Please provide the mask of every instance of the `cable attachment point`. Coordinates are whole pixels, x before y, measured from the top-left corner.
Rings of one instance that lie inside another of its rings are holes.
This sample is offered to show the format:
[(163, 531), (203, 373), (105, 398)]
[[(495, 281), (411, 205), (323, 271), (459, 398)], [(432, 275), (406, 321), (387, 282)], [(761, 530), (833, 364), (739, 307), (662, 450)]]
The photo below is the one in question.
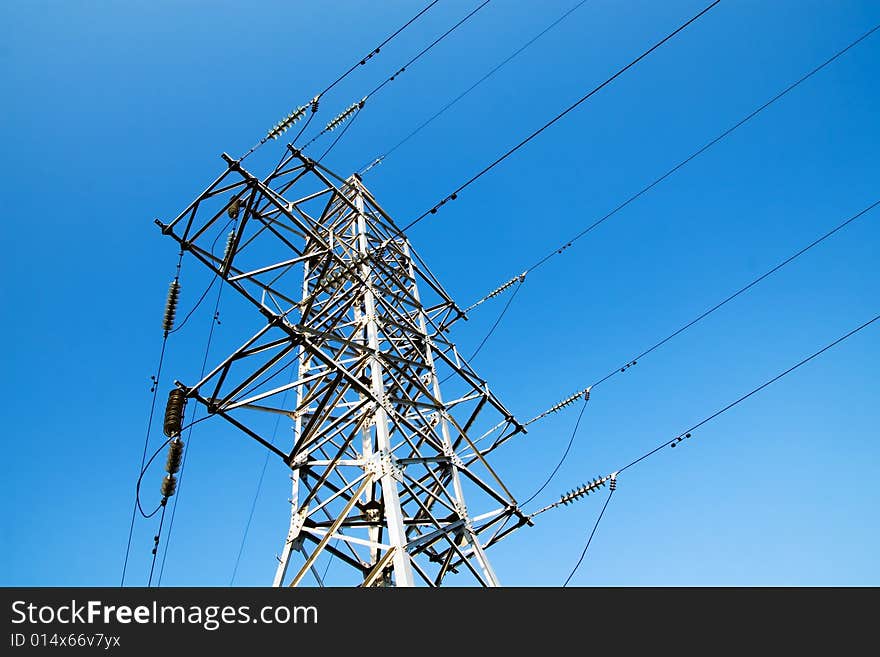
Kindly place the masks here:
[(463, 311), (467, 313), (474, 309), (483, 303), (499, 295), (517, 283), (523, 283), (528, 272), (525, 271), (507, 281), (467, 308)]
[(590, 391), (592, 386), (575, 393), (548, 409), (539, 415), (526, 422), (526, 426), (535, 422), (549, 415), (557, 412), (569, 406), (577, 401), (578, 399), (583, 398), (585, 402), (588, 402), (590, 398)]
[(163, 428), (165, 435), (171, 438), (178, 437), (181, 431), (184, 411), (186, 404), (186, 396), (184, 391), (178, 388), (174, 388), (169, 393), (166, 408)]
[(179, 281), (176, 277), (169, 286), (163, 320), (163, 329), (166, 334), (173, 329), (177, 306), (179, 301), (180, 287)]
[(674, 448), (679, 443), (683, 441), (684, 439), (691, 438), (691, 433), (686, 433), (681, 435), (680, 435), (671, 441), (670, 446)]
[(638, 360), (634, 360), (630, 362), (621, 367), (620, 372), (622, 373), (624, 372), (631, 367), (636, 365)]
[(600, 477), (577, 488), (561, 496), (559, 503), (567, 505), (581, 498), (599, 490), (605, 483), (611, 479), (611, 475)]
[(316, 95), (312, 100), (310, 104), (310, 108), (312, 113), (316, 113), (318, 111), (319, 105), (320, 95)]
[(267, 132), (266, 139), (276, 139), (285, 132), (305, 114), (307, 107), (305, 106), (300, 106), (294, 110)]
[(382, 163), (384, 156), (379, 156), (371, 163), (361, 171), (361, 175), (365, 174), (375, 167)]
[(341, 113), (330, 121), (328, 123), (325, 128), (325, 131), (333, 131), (349, 118), (355, 111), (363, 107), (366, 101), (366, 97), (359, 102), (354, 103), (347, 108)]

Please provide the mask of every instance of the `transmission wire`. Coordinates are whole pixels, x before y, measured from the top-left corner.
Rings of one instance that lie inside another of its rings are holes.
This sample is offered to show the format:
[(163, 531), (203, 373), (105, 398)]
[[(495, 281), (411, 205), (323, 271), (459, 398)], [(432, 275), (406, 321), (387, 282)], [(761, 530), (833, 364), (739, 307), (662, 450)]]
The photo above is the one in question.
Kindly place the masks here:
[(498, 64), (468, 88), (446, 104), (438, 111), (383, 154), (379, 156), (361, 170), (362, 175), (385, 160), (389, 156), (472, 91), (493, 75), (575, 11), (589, 0), (581, 0), (553, 22)]
[[(595, 221), (577, 234), (532, 264), (523, 274), (527, 274), (539, 268), (555, 255), (560, 255), (569, 248), (572, 244), (615, 215), (636, 200), (715, 145), (723, 140), (759, 114), (829, 65), (871, 35), (880, 28), (879, 23), (817, 66), (805, 74), (733, 125), (708, 142), (703, 146), (641, 189), (629, 197), (609, 212)], [(485, 297), (472, 306), (478, 306), (489, 298)]]
[[(350, 66), (347, 70), (315, 96), (316, 101), (332, 89), (354, 71), (359, 66), (366, 65), (366, 63), (381, 51), (381, 49), (440, 1), (438, 0), (433, 0), (414, 16), (363, 57)], [(268, 140), (264, 137), (241, 157), (239, 161), (242, 161), (259, 148)], [(299, 137), (306, 127), (304, 126), (300, 131)], [(314, 109), (309, 118), (315, 113)]]
[[(152, 396), (149, 415), (146, 429), (141, 462), (141, 476), (142, 476), (145, 465), (152, 425), (155, 413), (155, 408), (164, 360), (169, 332), (164, 331), (155, 377), (153, 377)], [(137, 512), (139, 506), (138, 491), (136, 487), (135, 500), (133, 506), (121, 578), (120, 587), (124, 586)], [(178, 255), (178, 260), (176, 265), (174, 281), (179, 281), (184, 251), (181, 249)]]
[(646, 186), (631, 196), (604, 216), (600, 218), (569, 240), (547, 254), (532, 265), (527, 271), (534, 271), (552, 257), (560, 254), (575, 242), (670, 176), (716, 144), (724, 139), (746, 123), (840, 57), (880, 28), (878, 24), (837, 52), (829, 58), (778, 93), (766, 102), (683, 160)]
[(400, 232), (407, 231), (428, 216), (436, 213), (438, 209), (448, 201), (455, 200), (458, 194), (553, 125), (649, 55), (712, 9), (719, 4), (721, 0), (716, 0), (641, 54), (556, 116), (511, 148), (458, 187), (446, 197), (405, 226)]
[[(880, 319), (879, 314), (821, 349), (800, 361), (791, 367), (747, 393), (718, 411), (705, 418), (683, 432), (679, 436), (692, 432), (731, 409), (760, 391), (849, 338)], [(668, 441), (644, 454), (618, 470), (618, 474), (623, 472), (664, 448), (680, 441), (678, 437)]]
[[(359, 103), (359, 109), (361, 109), (366, 101), (403, 73), (413, 64), (435, 47), (454, 31), (472, 17), (481, 9), (488, 4), (491, 0), (485, 0), (459, 21), (417, 54), (377, 86), (369, 92), (362, 99)], [(301, 150), (304, 150), (325, 134), (332, 131), (328, 124), (303, 146)]]
[[(680, 434), (674, 439), (668, 440), (634, 460), (614, 473), (615, 478), (631, 467), (643, 461), (668, 446), (673, 446), (682, 440), (682, 436), (688, 436), (692, 432), (784, 377), (810, 361), (864, 329), (879, 319), (879, 314), (794, 365), (712, 414), (698, 422)], [(585, 556), (614, 491), (611, 490), (600, 514), (584, 548), (580, 558), (563, 585), (565, 587), (577, 571)], [(531, 515), (532, 517), (555, 506), (555, 503)]]
[[(161, 587), (165, 564), (170, 546), (178, 502), (181, 493), (182, 485), (188, 454), (192, 447), (191, 438), (194, 424), (189, 425), (187, 435), (188, 448), (184, 450), (178, 481), (177, 489), (173, 504), (165, 547), (159, 573), (157, 585)], [(221, 283), (215, 302), (214, 310), (211, 320), (211, 325), (206, 343), (199, 381), (204, 377), (215, 329), (219, 322), (219, 310), (223, 289)], [(195, 419), (196, 411), (193, 412), (193, 419)], [(217, 279), (216, 274), (212, 282)]]
[(636, 356), (623, 367), (617, 368), (591, 385), (591, 389), (598, 386), (626, 369), (640, 359), (654, 351), (707, 317), (776, 272), (816, 246), (820, 244), (853, 222), (880, 205), (879, 199), (860, 211), (767, 271), (695, 318), (682, 326), (666, 337), (659, 341)]

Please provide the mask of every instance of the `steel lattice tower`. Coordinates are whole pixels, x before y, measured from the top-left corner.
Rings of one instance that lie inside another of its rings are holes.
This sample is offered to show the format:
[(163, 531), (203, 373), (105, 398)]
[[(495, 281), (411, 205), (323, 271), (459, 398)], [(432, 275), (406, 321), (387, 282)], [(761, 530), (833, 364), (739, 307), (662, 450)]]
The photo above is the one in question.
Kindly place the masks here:
[[(354, 570), (354, 579), (365, 586), (441, 585), (451, 573), (462, 573), (481, 586), (499, 585), (484, 549), (529, 522), (486, 458), (495, 447), (524, 429), (459, 355), (447, 335), (449, 326), (464, 315), (356, 175), (344, 180), (291, 147), (288, 154), (269, 176), (260, 180), (224, 154), (228, 169), (175, 220), (159, 227), (260, 311), (266, 322), (195, 385), (176, 384), (191, 398), (282, 458), (292, 470), (291, 517), (273, 584), (323, 583), (315, 563), (323, 553)], [(281, 414), (292, 422), (292, 438), (275, 440), (254, 426), (255, 414)], [(232, 225), (223, 253), (211, 246)], [(277, 382), (281, 370), (296, 367), (290, 383)]]

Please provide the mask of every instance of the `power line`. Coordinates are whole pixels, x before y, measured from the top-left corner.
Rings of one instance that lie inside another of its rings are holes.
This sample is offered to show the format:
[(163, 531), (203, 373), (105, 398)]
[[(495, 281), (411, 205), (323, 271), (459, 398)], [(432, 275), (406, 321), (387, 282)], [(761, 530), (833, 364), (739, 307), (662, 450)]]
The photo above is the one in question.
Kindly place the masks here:
[[(564, 588), (570, 581), (582, 563), (600, 522), (615, 491), (617, 477), (626, 470), (658, 452), (668, 445), (673, 447), (684, 439), (691, 437), (691, 432), (704, 425), (795, 370), (880, 319), (880, 314), (871, 319), (811, 355), (803, 359), (793, 366), (754, 389), (718, 411), (700, 421), (671, 441), (665, 441), (664, 443), (631, 462), (610, 476), (612, 482), (611, 489), (578, 561), (563, 585)], [(542, 512), (556, 505), (552, 505), (536, 513)]]
[(809, 356), (803, 359), (791, 367), (742, 396), (733, 402), (693, 425), (671, 441), (666, 441), (660, 446), (648, 452), (621, 468), (617, 473), (621, 473), (652, 455), (664, 447), (675, 445), (682, 441), (683, 437), (721, 415), (780, 379), (784, 377), (849, 338), (880, 319), (879, 314)]
[(392, 75), (386, 79), (367, 94), (367, 98), (369, 98), (406, 71), (408, 67), (412, 65), (431, 50), (459, 27), (465, 23), (490, 2), (492, 0), (485, 0), (430, 44), (413, 57)]
[[(562, 254), (577, 241), (671, 176), (676, 172), (720, 142), (799, 86), (829, 65), (871, 35), (880, 28), (878, 24), (818, 65), (727, 129), (625, 200), (606, 214), (595, 221), (537, 261), (518, 276), (523, 278), (529, 273), (539, 268), (554, 256)], [(494, 291), (472, 305), (469, 309), (475, 308), (496, 295)]]
[(148, 581), (148, 587), (152, 585), (152, 581), (157, 558), (159, 542), (163, 528), (165, 515), (167, 507), (164, 503), (161, 507), (162, 511), (160, 518), (159, 526), (156, 534), (154, 537), (154, 547), (152, 551), (152, 558)]
[(360, 66), (365, 65), (371, 58), (380, 53), (381, 48), (386, 45), (440, 1), (438, 0), (433, 0), (419, 12), (367, 54), (355, 63), (341, 75), (318, 94), (319, 97), (327, 93)]
[[(150, 409), (145, 434), (141, 463), (141, 476), (143, 475), (154, 416), (163, 363), (166, 352), (168, 337), (171, 331), (169, 326), (164, 331), (155, 375), (151, 377), (152, 383), (151, 391), (152, 395)], [(122, 572), (120, 586), (124, 586), (137, 512), (140, 506), (138, 493), (140, 480), (139, 478), (135, 494)], [(181, 268), (184, 253), (182, 249), (178, 255), (172, 286), (179, 283)], [(169, 299), (166, 305), (166, 322), (171, 298), (169, 294)]]
[[(161, 586), (166, 561), (171, 541), (178, 502), (180, 498), (184, 474), (189, 452), (192, 448), (192, 439), (193, 424), (189, 425), (187, 435), (188, 448), (184, 451), (179, 475), (176, 495), (173, 503), (166, 542), (159, 573), (157, 585)], [(211, 325), (206, 343), (200, 375), (200, 381), (204, 376), (215, 329), (219, 322), (219, 311), (223, 288), (222, 284), (218, 291), (211, 321)], [(216, 274), (212, 282), (216, 280)], [(195, 411), (192, 418), (195, 419)]]
[[(372, 90), (357, 103), (349, 107), (357, 105), (358, 109), (362, 109), (367, 100), (406, 71), (412, 65), (431, 50), (488, 4), (492, 0), (484, 0), (484, 1), (426, 47), (408, 61)], [(304, 145), (301, 150), (304, 150), (325, 134), (333, 129), (334, 122), (347, 113), (344, 112), (326, 126)], [(338, 141), (341, 135), (335, 140)]]
[[(207, 296), (216, 281), (218, 280), (219, 274), (215, 272), (208, 285), (193, 306), (187, 313), (182, 321), (173, 330), (169, 331), (169, 335), (178, 332), (185, 326), (192, 315), (196, 312)], [(230, 218), (217, 234), (212, 242), (210, 250), (212, 254), (220, 237), (225, 234), (226, 229), (237, 220)], [(215, 315), (218, 309), (215, 306)]]
[(614, 493), (614, 489), (610, 490), (607, 498), (585, 545), (579, 559), (562, 586), (564, 588), (566, 587), (581, 565), (585, 557), (594, 536), (602, 519), (610, 501)]
[(371, 163), (362, 168), (361, 175), (365, 173), (382, 162), (394, 152), (420, 132), (440, 116), (497, 72), (579, 8), (589, 0), (581, 0), (550, 24), (489, 71), (469, 87), (446, 104), (438, 111), (422, 123), (401, 140), (383, 154), (374, 159)]
[[(468, 362), (472, 361), (480, 352), (488, 341), (492, 336), (497, 328), (500, 324), (512, 303), (516, 297), (516, 295), (519, 290), (519, 285), (508, 299), (495, 321), (484, 336), (479, 344), (476, 348), (466, 360)], [(439, 381), (441, 385), (456, 375), (453, 371), (444, 378)]]
[(576, 241), (588, 233), (664, 180), (732, 133), (817, 73), (823, 69), (880, 28), (880, 23), (807, 73), (709, 142), (626, 200), (604, 216), (597, 220), (572, 238), (547, 254), (526, 270), (534, 271), (552, 257), (562, 253)]
[(591, 385), (592, 389), (620, 373), (623, 373), (645, 356), (651, 353), (718, 310), (736, 298), (826, 240), (850, 224), (880, 205), (880, 198), (873, 203), (850, 217), (815, 240), (741, 288), (682, 326), (669, 335), (643, 351), (621, 367), (617, 368)]
[(337, 136), (336, 138), (324, 152), (316, 161), (316, 163), (320, 163), (338, 143), (347, 131), (354, 123), (360, 113), (361, 109), (359, 107), (353, 114), (351, 118)]
[(861, 331), (880, 319), (880, 313), (874, 317), (860, 325), (773, 377), (727, 405), (696, 423), (670, 440), (666, 440), (656, 447), (648, 451), (613, 473), (576, 489), (575, 494), (564, 494), (559, 500), (540, 509), (528, 516), (532, 518), (561, 505), (566, 505), (581, 497), (583, 492), (592, 492), (609, 480), (616, 481), (619, 475), (628, 469), (640, 463), (667, 447), (674, 447), (683, 441), (692, 437), (692, 432), (725, 413), (764, 389)]
[(567, 445), (559, 461), (546, 479), (542, 484), (529, 498), (522, 502), (521, 506), (525, 506), (535, 499), (551, 482), (562, 466), (567, 458), (572, 447), (588, 402), (589, 398), (585, 396), (584, 402), (579, 413)]
[[(769, 277), (855, 221), (880, 205), (880, 198), (793, 254), (778, 264), (754, 279), (727, 297), (629, 360), (623, 365), (614, 369), (609, 373), (590, 385), (586, 390), (580, 390), (565, 401), (571, 401), (619, 374), (626, 372), (640, 360), (684, 332), (691, 328), (759, 283)], [(502, 320), (505, 314), (515, 298), (524, 279), (520, 279), (520, 284), (507, 301), (501, 313), (484, 338), (477, 349), (468, 360), (472, 360), (489, 339)], [(542, 413), (531, 420), (527, 424), (540, 420), (561, 407), (559, 403), (549, 410)]]
[[(381, 49), (440, 1), (434, 0), (420, 11), (368, 53), (354, 63), (343, 73), (316, 95), (311, 102), (311, 113), (308, 122), (317, 111), (319, 99), (347, 77), (359, 67), (366, 65), (369, 60), (380, 53)], [(271, 138), (272, 130), (263, 138), (243, 155), (240, 159), (241, 162)], [(300, 131), (297, 138), (301, 135), (308, 123)], [(293, 118), (288, 115), (288, 119)]]
[[(687, 322), (668, 335), (641, 352), (621, 366), (616, 368), (590, 385), (585, 389), (577, 391), (566, 399), (528, 421), (525, 425), (529, 425), (569, 405), (593, 389), (617, 375), (624, 373), (637, 364), (640, 360), (691, 328), (755, 286), (780, 270), (880, 205), (880, 198), (828, 231), (824, 234), (771, 268), (693, 319)], [(513, 299), (513, 294), (505, 307), (505, 311)]]
[(446, 197), (405, 226), (401, 232), (407, 231), (428, 216), (435, 213), (449, 201), (456, 200), (459, 193), (472, 184), (496, 166), (505, 160), (590, 98), (660, 47), (670, 40), (719, 4), (721, 0), (716, 0), (641, 54), (556, 116), (507, 151), (458, 187)]

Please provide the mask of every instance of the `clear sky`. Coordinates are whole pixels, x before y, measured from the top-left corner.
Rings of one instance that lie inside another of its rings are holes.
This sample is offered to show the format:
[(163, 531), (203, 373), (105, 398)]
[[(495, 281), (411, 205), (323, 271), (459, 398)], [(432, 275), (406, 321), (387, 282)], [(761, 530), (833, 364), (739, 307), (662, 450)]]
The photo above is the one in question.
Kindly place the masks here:
[[(224, 168), (219, 153), (241, 154), (292, 108), (307, 100), (411, 15), (423, 2), (3, 2), (1, 178), (4, 201), (2, 313), (3, 530), (0, 534), (0, 585), (115, 585), (119, 582), (161, 328), (162, 307), (177, 253), (152, 223), (175, 216)], [(880, 31), (530, 277), (474, 366), (522, 420), (602, 376), (880, 196)], [(880, 461), (877, 369), (880, 329), (876, 324), (708, 425), (690, 441), (626, 471), (574, 585), (880, 585)], [(466, 305), (517, 273), (880, 21), (877, 2), (728, 0), (411, 231), (411, 241), (459, 303)], [(569, 459), (535, 504), (549, 502), (566, 489), (621, 466), (880, 312), (880, 213), (877, 209), (595, 392)], [(491, 160), (706, 5), (704, 1), (592, 0), (364, 177), (366, 185), (403, 226)], [(374, 98), (325, 163), (345, 176), (369, 162), (577, 1), (496, 0)], [(217, 421), (195, 430), (162, 584), (225, 585), (229, 582), (265, 453)], [(503, 584), (559, 586), (575, 563), (604, 498), (591, 497), (515, 534), (490, 552)], [(476, 0), (444, 0), (324, 98), (324, 120), (360, 97), (476, 5)], [(266, 475), (235, 584), (269, 585), (287, 528), (289, 484), (283, 467), (272, 463)], [(494, 463), (518, 498), (526, 499), (558, 460), (576, 419), (575, 406), (498, 451)], [(162, 388), (197, 376), (211, 309), (206, 305), (170, 344)], [(466, 354), (478, 343), (503, 306), (503, 298), (477, 310), (453, 335)], [(146, 583), (154, 523), (141, 521), (135, 532), (128, 584)], [(191, 260), (184, 265), (182, 312), (192, 304), (206, 280)], [(233, 313), (217, 329), (215, 359), (239, 339)], [(274, 142), (250, 162), (259, 169), (281, 153)], [(158, 469), (144, 477), (149, 500), (158, 495)]]

